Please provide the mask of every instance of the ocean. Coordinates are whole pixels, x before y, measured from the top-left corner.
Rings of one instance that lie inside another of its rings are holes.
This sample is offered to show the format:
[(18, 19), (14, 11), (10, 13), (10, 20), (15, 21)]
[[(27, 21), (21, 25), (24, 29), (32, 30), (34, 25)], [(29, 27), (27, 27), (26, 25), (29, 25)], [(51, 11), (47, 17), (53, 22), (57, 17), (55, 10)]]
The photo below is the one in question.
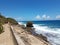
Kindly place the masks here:
[[(35, 27), (35, 31), (37, 34), (41, 34), (47, 37), (48, 41), (53, 45), (60, 45), (60, 20), (45, 20), (43, 21), (32, 21), (33, 23), (34, 29)], [(24, 24), (26, 26), (27, 21), (20, 21), (19, 24)]]

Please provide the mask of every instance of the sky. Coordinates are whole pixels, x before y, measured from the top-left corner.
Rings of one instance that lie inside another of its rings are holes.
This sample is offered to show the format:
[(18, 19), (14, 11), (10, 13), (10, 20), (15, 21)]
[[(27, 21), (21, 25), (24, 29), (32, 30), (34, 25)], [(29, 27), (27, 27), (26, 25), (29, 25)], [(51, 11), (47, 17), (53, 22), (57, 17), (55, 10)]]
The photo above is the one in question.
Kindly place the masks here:
[(0, 12), (3, 16), (8, 17), (10, 17), (16, 19), (18, 21), (25, 20), (23, 21), (28, 20), (60, 20), (60, 0), (0, 0)]

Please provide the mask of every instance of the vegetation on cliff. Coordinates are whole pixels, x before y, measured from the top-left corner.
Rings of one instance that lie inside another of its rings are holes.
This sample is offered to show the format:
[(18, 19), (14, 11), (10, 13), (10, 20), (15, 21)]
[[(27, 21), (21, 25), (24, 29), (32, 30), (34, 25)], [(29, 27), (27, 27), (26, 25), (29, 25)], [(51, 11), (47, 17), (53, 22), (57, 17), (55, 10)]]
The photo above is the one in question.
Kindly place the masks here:
[(11, 24), (18, 24), (16, 20), (12, 18), (7, 18), (7, 21)]
[(0, 14), (0, 23), (3, 24), (6, 22), (6, 18)]
[(8, 23), (14, 24), (18, 24), (16, 20), (12, 18), (7, 18), (3, 16), (0, 14), (0, 23), (4, 24), (10, 22)]
[(4, 16), (2, 16), (1, 12), (0, 15), (0, 34), (3, 30), (3, 26), (2, 25), (9, 22), (10, 24), (14, 24), (15, 25), (19, 23), (14, 19), (12, 18), (7, 18)]
[(1, 23), (0, 24), (0, 35), (3, 31), (3, 27)]

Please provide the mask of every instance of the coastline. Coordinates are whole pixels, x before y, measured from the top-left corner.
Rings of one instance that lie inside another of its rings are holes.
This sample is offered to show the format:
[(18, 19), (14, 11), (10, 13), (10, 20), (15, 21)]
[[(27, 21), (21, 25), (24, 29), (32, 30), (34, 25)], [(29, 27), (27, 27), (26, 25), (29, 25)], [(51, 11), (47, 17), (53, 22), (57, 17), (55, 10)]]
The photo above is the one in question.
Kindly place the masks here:
[[(41, 44), (41, 45), (51, 45), (49, 42), (46, 42), (45, 40), (43, 40), (44, 39), (37, 36), (34, 36), (34, 35), (30, 34), (27, 31), (25, 31), (25, 29), (21, 28), (21, 26), (18, 26), (18, 25), (13, 25), (13, 27), (16, 32), (21, 38), (23, 40), (24, 43), (28, 45), (40, 45)], [(31, 39), (34, 39), (34, 40), (31, 40)], [(38, 42), (36, 43), (36, 42)], [(37, 43), (39, 43), (37, 44)]]
[[(18, 45), (22, 45), (23, 43), (24, 45), (52, 45), (49, 42), (47, 42), (41, 38), (37, 36), (35, 36), (29, 33), (26, 30), (21, 27), (21, 25), (19, 26), (18, 25), (9, 25), (9, 24), (5, 24), (4, 28), (5, 27), (4, 30), (6, 31), (1, 34), (0, 36), (1, 36), (0, 39), (1, 41), (0, 41), (0, 45), (17, 45), (18, 44)], [(13, 32), (10, 30), (10, 26), (12, 26), (13, 27), (13, 30), (14, 32)], [(16, 36), (15, 39), (14, 38), (15, 35), (17, 35), (17, 39), (16, 39)], [(15, 41), (18, 39), (18, 42)], [(15, 33), (15, 35), (11, 33)], [(6, 30), (8, 30), (7, 32)], [(1, 38), (3, 38), (2, 40)], [(2, 35), (3, 34), (3, 36)], [(7, 38), (7, 37), (9, 37)], [(7, 39), (9, 39), (7, 40)], [(4, 41), (4, 40), (6, 40)], [(8, 35), (7, 35), (8, 34)], [(14, 35), (14, 36), (13, 36)], [(5, 37), (6, 36), (6, 37)], [(19, 38), (19, 39), (18, 38)], [(3, 39), (4, 39), (4, 40)], [(16, 39), (16, 40), (15, 39)], [(3, 41), (3, 42), (2, 41)], [(1, 42), (2, 42), (2, 43)], [(8, 42), (8, 43), (7, 43)], [(19, 44), (18, 44), (19, 43)]]

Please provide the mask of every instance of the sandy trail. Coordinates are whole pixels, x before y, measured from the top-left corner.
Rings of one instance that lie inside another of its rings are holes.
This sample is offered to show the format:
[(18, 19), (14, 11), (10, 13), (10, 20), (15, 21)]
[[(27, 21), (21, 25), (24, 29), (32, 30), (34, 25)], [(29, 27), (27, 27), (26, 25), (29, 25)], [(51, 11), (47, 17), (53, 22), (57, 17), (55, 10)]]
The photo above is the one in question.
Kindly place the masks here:
[(0, 45), (15, 45), (14, 42), (13, 37), (11, 33), (10, 28), (8, 24), (4, 24), (6, 25), (3, 25), (4, 29), (4, 32), (0, 34)]

